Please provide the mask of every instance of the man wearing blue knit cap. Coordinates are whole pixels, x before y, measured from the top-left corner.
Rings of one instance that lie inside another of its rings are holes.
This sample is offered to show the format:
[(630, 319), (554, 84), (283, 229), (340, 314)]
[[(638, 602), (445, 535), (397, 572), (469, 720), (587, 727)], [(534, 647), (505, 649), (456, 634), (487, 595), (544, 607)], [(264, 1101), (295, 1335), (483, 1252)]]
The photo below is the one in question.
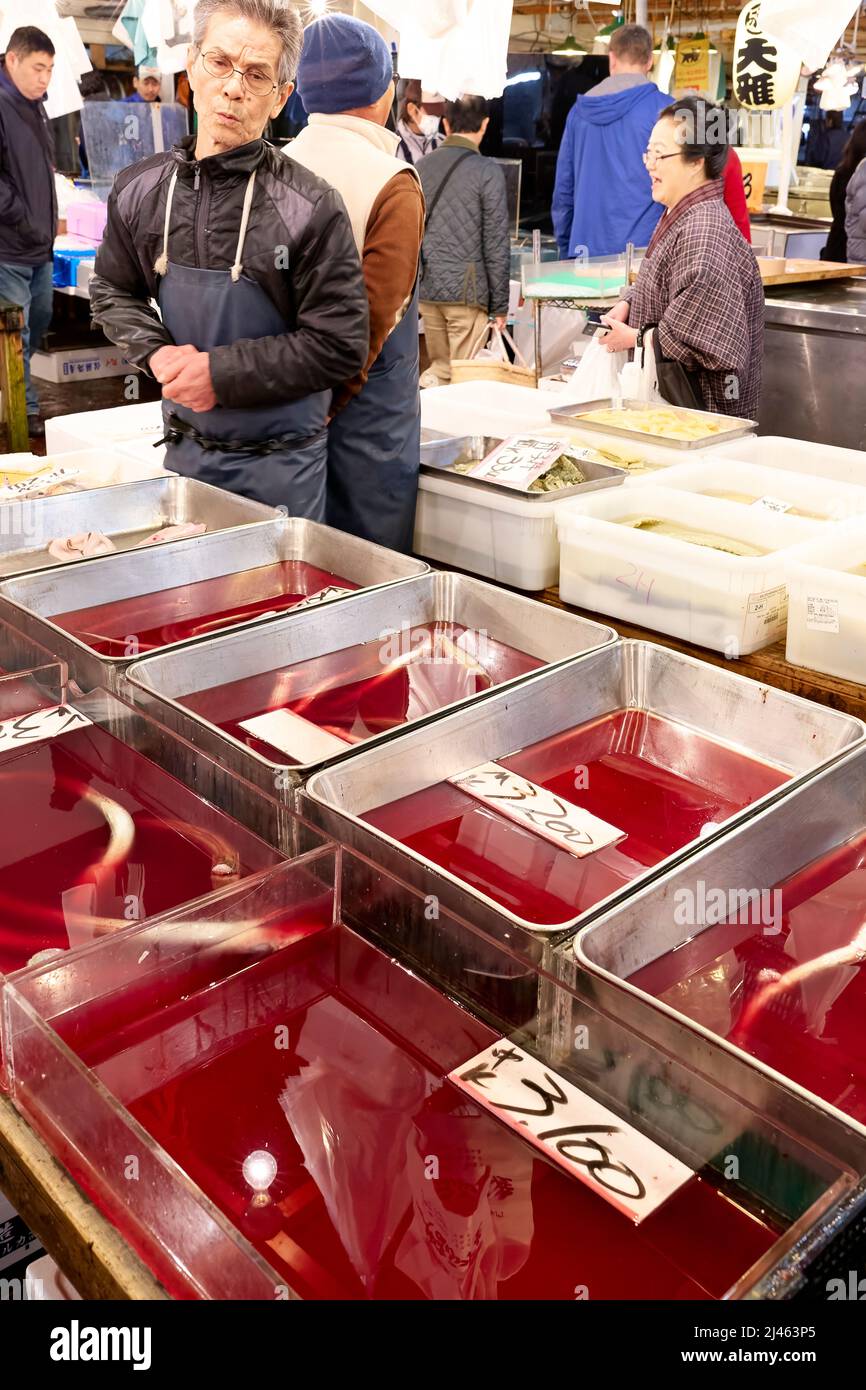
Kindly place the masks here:
[(343, 196), (361, 257), (370, 310), (370, 350), (363, 371), (335, 393), (329, 435), (327, 517), (329, 524), (400, 551), (412, 550), (420, 454), (420, 404), (418, 380), (417, 270), (424, 227), (424, 200), (416, 171), (397, 157), (399, 138), (385, 127), (394, 98), (392, 59), (388, 46), (372, 26), (343, 14), (332, 14), (306, 27), (297, 87), (309, 117), (309, 125), (284, 152), (329, 183)]

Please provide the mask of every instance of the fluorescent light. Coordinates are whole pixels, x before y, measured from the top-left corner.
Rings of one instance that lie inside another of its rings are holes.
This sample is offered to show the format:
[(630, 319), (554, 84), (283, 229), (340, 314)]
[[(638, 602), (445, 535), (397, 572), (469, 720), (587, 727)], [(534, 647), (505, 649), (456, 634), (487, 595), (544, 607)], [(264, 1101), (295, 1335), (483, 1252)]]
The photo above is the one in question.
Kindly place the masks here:
[(542, 80), (542, 74), (538, 71), (525, 72), (520, 73), (506, 80), (505, 87), (509, 88), (524, 84), (537, 82)]

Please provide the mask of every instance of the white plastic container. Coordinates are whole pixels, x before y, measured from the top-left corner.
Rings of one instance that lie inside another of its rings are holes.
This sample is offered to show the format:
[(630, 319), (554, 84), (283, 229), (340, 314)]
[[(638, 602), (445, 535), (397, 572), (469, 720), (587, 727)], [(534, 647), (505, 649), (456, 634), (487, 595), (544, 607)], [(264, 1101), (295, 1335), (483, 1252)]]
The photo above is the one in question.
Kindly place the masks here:
[(750, 436), (702, 450), (701, 457), (726, 458), (852, 484), (866, 485), (866, 452), (794, 439), (781, 436)]
[[(46, 449), (49, 454), (62, 453), (89, 448), (115, 448), (122, 452), (128, 452), (128, 446), (135, 443), (154, 444), (165, 434), (160, 401), (155, 401), (55, 417), (46, 419)], [(152, 457), (161, 470), (164, 464), (164, 449), (153, 448)]]
[(699, 461), (679, 464), (647, 476), (644, 480), (646, 486), (662, 486), (709, 496), (725, 493), (739, 495), (726, 500), (754, 508), (759, 515), (761, 511), (781, 512), (824, 521), (841, 521), (866, 512), (866, 487), (808, 476), (804, 474), (728, 459), (721, 461), (706, 458)]
[(421, 391), (421, 420), (423, 426), (450, 434), (483, 434), (502, 438), (551, 424), (548, 413), (562, 398), (560, 393), (490, 381), (479, 381), (429, 388)]
[[(563, 502), (556, 508), (561, 554), (560, 595), (566, 602), (714, 649), (732, 658), (761, 649), (784, 636), (786, 621), (785, 551), (817, 534), (823, 523), (761, 511), (761, 515), (737, 504), (664, 488), (633, 485)], [(751, 558), (735, 556), (671, 537), (636, 530), (618, 522), (640, 516), (655, 517), (768, 548), (768, 554)]]
[(491, 488), (475, 487), (440, 476), (421, 474), (416, 513), (414, 551), (418, 554), (525, 591), (539, 591), (557, 583), (559, 568), (559, 547), (556, 518), (557, 502), (529, 502), (517, 497), (512, 499)]
[(847, 572), (856, 566), (866, 565), (866, 522), (866, 518), (845, 523), (790, 551), (785, 559), (789, 592), (789, 620), (786, 656), (789, 662), (831, 675), (866, 683), (866, 577)]
[[(69, 480), (79, 489), (96, 488), (143, 480), (165, 475), (165, 471), (155, 451), (151, 451), (151, 458), (144, 455), (137, 459), (118, 447), (90, 447), (72, 452), (50, 453), (36, 461), (39, 470), (27, 468), (28, 475), (37, 478), (50, 469), (63, 469), (76, 474)], [(5, 469), (15, 473), (15, 458), (20, 456), (0, 456), (0, 484), (3, 484)], [(7, 500), (0, 495), (0, 502)]]

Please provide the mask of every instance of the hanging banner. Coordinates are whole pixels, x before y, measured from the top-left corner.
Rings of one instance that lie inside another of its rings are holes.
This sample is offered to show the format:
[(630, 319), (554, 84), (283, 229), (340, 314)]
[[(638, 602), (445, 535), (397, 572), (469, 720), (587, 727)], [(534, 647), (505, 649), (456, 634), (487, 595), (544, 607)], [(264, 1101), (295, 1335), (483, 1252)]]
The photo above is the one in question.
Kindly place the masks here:
[(843, 34), (859, 8), (859, 0), (807, 0), (763, 0), (761, 12), (765, 33), (772, 39), (782, 36), (786, 48), (795, 53), (809, 71), (815, 71), (823, 66), (839, 37)]
[(768, 110), (784, 106), (792, 99), (799, 80), (801, 64), (800, 59), (791, 49), (768, 38), (761, 25), (761, 0), (750, 0), (740, 14), (736, 30), (733, 64), (733, 93), (740, 105), (748, 109)]
[(693, 39), (680, 39), (677, 44), (674, 77), (674, 90), (679, 91), (692, 89), (701, 92), (708, 90), (710, 71), (710, 43), (708, 38)]

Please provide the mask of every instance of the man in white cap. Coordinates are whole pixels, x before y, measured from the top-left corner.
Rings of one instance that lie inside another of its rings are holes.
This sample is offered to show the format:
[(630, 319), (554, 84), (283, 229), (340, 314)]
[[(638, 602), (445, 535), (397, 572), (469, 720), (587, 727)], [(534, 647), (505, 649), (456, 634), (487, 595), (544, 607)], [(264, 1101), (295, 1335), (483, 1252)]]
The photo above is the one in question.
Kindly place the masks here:
[(398, 137), (386, 127), (394, 96), (392, 56), (384, 40), (371, 25), (342, 14), (331, 14), (307, 26), (298, 74), (298, 90), (309, 116), (309, 125), (285, 150), (286, 155), (332, 185), (343, 197), (361, 257), (370, 315), (370, 345), (364, 369), (334, 394), (328, 444), (327, 523), (397, 550), (412, 550), (420, 457), (420, 420), (417, 274), (424, 219), (424, 202), (417, 171), (397, 157)]
[(424, 91), (419, 80), (401, 80), (398, 90), (398, 110), (397, 131), (400, 141), (398, 152), (399, 157), (415, 165), (424, 157), (439, 147), (445, 137), (440, 131), (441, 119), (444, 113), (444, 97)]
[(161, 85), (161, 73), (158, 68), (142, 65), (138, 67), (136, 75), (133, 79), (134, 91), (124, 99), (129, 103), (151, 103), (160, 101)]

